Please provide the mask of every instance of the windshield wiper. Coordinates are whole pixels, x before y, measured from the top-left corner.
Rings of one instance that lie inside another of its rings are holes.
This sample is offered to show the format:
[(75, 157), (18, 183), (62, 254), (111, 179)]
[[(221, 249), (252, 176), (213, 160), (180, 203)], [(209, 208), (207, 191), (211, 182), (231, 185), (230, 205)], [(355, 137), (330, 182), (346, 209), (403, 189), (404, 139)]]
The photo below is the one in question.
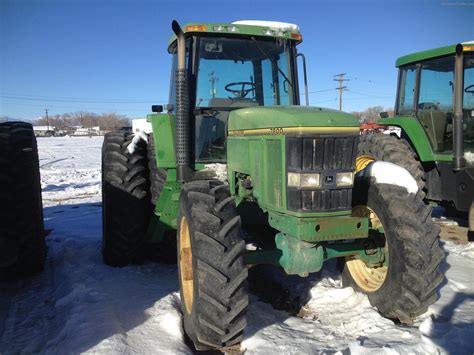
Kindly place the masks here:
[(263, 55), (272, 62), (272, 64), (276, 67), (278, 71), (284, 78), (289, 84), (292, 88), (293, 86), (293, 84), (292, 83), (281, 69), (280, 69), (276, 60), (268, 55), (259, 45), (257, 39), (256, 41), (255, 37), (251, 37), (252, 40), (254, 41), (257, 48), (261, 53)]

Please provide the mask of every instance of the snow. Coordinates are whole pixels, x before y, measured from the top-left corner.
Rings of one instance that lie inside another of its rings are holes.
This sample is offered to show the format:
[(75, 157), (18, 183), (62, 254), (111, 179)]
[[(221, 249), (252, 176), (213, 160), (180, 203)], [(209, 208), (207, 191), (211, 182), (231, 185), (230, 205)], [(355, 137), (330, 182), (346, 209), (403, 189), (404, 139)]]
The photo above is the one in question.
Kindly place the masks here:
[(127, 149), (130, 154), (133, 154), (137, 148), (138, 143), (142, 140), (146, 142), (148, 142), (148, 138), (146, 133), (143, 131), (140, 130), (136, 132), (135, 131), (134, 136), (131, 142), (128, 146)]
[(300, 30), (299, 26), (295, 24), (290, 23), (273, 21), (255, 20), (238, 20), (240, 21), (235, 21), (231, 23), (233, 24), (250, 25), (254, 26), (258, 26), (269, 27), (269, 28), (283, 31), (294, 31), (299, 32)]
[(143, 118), (144, 119), (133, 119), (132, 122), (132, 132), (135, 132), (142, 131), (148, 134), (152, 133), (152, 128), (151, 121), (150, 123), (147, 119)]
[(217, 163), (213, 163), (211, 164), (206, 164), (203, 170), (204, 171), (212, 171), (216, 174), (215, 178), (221, 181), (226, 182), (227, 182), (227, 165), (225, 164)]
[(467, 163), (470, 164), (474, 164), (474, 152), (465, 152), (464, 156), (466, 160)]
[(369, 169), (368, 173), (372, 177), (374, 177), (376, 182), (382, 184), (388, 184), (400, 186), (405, 187), (408, 193), (416, 193), (418, 190), (418, 186), (416, 181), (408, 171), (404, 168), (395, 164), (388, 162), (381, 161), (377, 161), (370, 164), (367, 168)]
[[(52, 231), (47, 238), (49, 252), (45, 272), (31, 279), (0, 285), (0, 354), (37, 353), (162, 354), (193, 354), (183, 335), (177, 270), (176, 265), (164, 265), (153, 263), (116, 268), (104, 265), (100, 252), (101, 238), (100, 167), (101, 137), (43, 138), (38, 140), (42, 179), (45, 201), (44, 215), (46, 228)], [(248, 354), (287, 353), (390, 354), (472, 354), (474, 350), (474, 283), (472, 271), (474, 267), (474, 244), (461, 245), (446, 242), (442, 245), (448, 256), (442, 267), (448, 277), (441, 290), (441, 298), (411, 326), (402, 326), (382, 317), (370, 304), (367, 297), (341, 285), (335, 262), (328, 262), (322, 272), (303, 278), (295, 276), (283, 276), (272, 270), (279, 283), (289, 290), (289, 298), (305, 304), (298, 316), (288, 312), (274, 309), (270, 304), (260, 301), (256, 295), (251, 294), (244, 340), (241, 347)]]

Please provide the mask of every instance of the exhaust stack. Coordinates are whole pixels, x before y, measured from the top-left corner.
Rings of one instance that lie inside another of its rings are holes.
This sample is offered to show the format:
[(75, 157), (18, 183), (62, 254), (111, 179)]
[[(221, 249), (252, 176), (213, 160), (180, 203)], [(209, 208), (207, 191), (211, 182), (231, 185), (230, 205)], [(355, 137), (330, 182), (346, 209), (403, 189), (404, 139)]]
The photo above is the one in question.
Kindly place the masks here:
[(456, 46), (455, 67), (454, 105), (453, 128), (453, 170), (458, 171), (464, 168), (466, 163), (464, 158), (463, 135), (463, 113), (462, 109), (463, 103), (463, 47), (460, 43)]
[(188, 181), (191, 175), (192, 171), (190, 163), (190, 125), (189, 98), (188, 87), (185, 63), (186, 55), (185, 37), (180, 25), (176, 20), (172, 20), (172, 29), (177, 38), (177, 47), (178, 63), (175, 76), (176, 86), (176, 158), (177, 180), (183, 182)]

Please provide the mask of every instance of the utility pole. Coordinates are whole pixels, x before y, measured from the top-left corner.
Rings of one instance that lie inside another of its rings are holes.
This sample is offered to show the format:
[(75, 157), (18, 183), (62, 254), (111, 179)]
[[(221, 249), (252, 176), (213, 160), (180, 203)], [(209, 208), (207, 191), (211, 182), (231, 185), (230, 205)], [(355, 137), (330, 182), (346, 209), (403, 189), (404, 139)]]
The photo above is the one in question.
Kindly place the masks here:
[(47, 124), (47, 129), (49, 132), (49, 122), (48, 113), (48, 109), (45, 109), (46, 118)]
[(345, 77), (346, 73), (341, 73), (339, 74), (334, 75), (334, 81), (338, 81), (339, 83), (339, 87), (335, 89), (340, 91), (339, 92), (340, 97), (339, 104), (339, 111), (342, 111), (342, 91), (348, 88), (345, 86), (343, 86), (343, 82), (345, 81), (349, 81), (349, 79), (344, 79), (344, 75)]
[(80, 116), (81, 128), (83, 128), (83, 118), (82, 111), (80, 111)]

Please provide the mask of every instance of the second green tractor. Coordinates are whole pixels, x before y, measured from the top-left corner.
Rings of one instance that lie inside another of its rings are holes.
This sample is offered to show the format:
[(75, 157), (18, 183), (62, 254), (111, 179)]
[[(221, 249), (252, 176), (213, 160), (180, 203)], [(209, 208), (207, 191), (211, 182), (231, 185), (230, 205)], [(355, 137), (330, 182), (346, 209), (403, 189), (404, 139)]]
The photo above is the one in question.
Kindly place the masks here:
[[(297, 26), (283, 23), (245, 21), (234, 23), (192, 23), (182, 27), (174, 20), (172, 27), (174, 33), (167, 50), (173, 57), (169, 105), (155, 107), (147, 118), (153, 128), (149, 135), (112, 133), (105, 136), (102, 155), (103, 193), (103, 254), (106, 264), (123, 266), (148, 256), (157, 259), (177, 255), (180, 289), (185, 332), (198, 350), (221, 349), (236, 346), (243, 338), (248, 302), (247, 276), (249, 267), (260, 264), (274, 264), (288, 273), (303, 276), (320, 271), (326, 260), (340, 258), (343, 284), (367, 294), (371, 302), (384, 316), (408, 323), (436, 301), (443, 275), (439, 267), (444, 255), (438, 244), (438, 229), (431, 220), (430, 210), (410, 173), (394, 164), (374, 162), (371, 158), (358, 153), (360, 122), (351, 115), (328, 109), (300, 105), (297, 59), (303, 56), (296, 51), (303, 38)], [(386, 164), (384, 170), (404, 176), (403, 184), (390, 181), (377, 164)], [(169, 251), (174, 239), (177, 250)]]

